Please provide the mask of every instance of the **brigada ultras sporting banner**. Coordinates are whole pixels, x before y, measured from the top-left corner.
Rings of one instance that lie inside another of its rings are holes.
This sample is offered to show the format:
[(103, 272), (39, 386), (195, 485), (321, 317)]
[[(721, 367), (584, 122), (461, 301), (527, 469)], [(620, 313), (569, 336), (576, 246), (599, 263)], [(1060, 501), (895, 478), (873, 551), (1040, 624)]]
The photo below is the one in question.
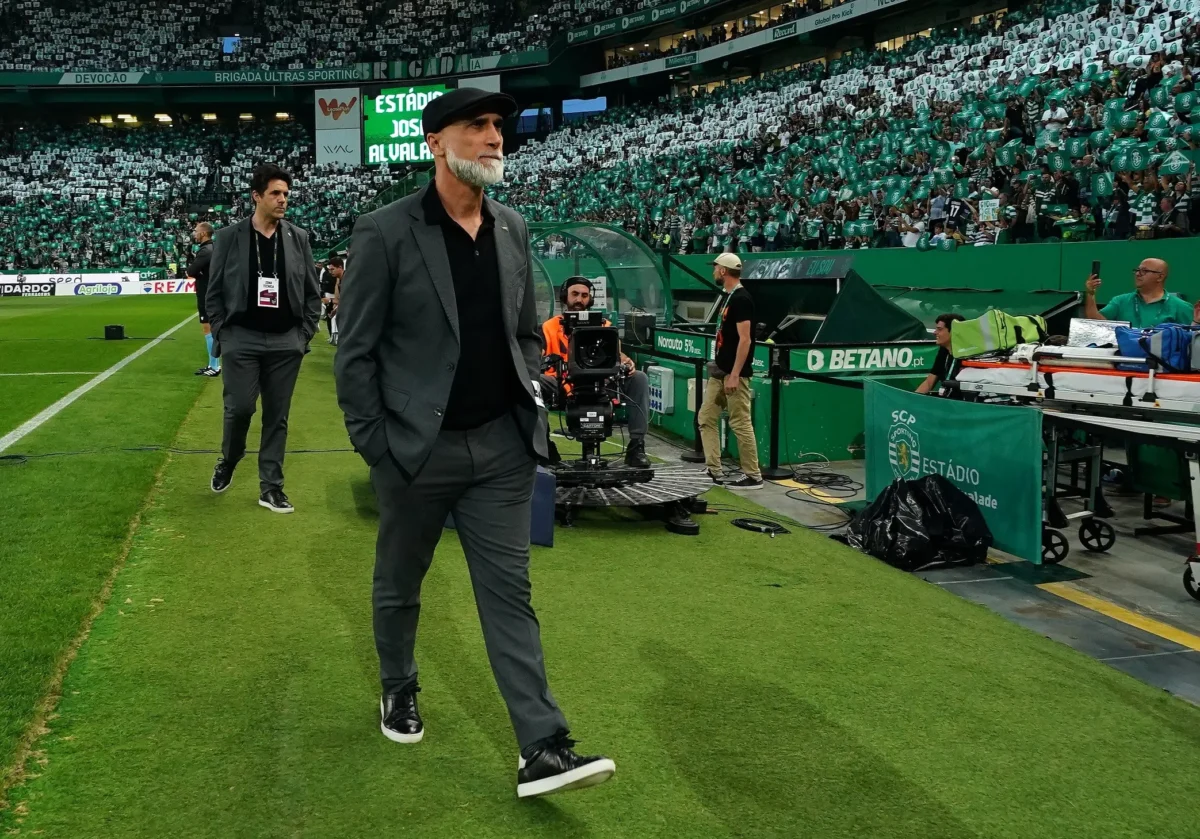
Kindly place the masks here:
[(896, 479), (914, 480), (932, 474), (943, 475), (975, 501), (991, 529), (996, 548), (1035, 563), (1041, 563), (1041, 519), (1042, 457), (1041, 416), (1037, 409), (962, 402), (903, 391), (869, 379), (865, 383), (866, 491), (871, 500)]

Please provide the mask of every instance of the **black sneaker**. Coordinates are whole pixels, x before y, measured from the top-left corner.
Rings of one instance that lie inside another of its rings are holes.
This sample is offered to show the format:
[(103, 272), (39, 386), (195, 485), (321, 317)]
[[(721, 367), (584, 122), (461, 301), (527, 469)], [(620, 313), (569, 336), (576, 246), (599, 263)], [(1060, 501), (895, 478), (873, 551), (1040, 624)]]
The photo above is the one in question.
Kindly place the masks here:
[(227, 463), (224, 459), (219, 459), (216, 465), (211, 481), (211, 488), (214, 493), (223, 493), (231, 484), (236, 464)]
[(198, 374), (207, 377), (219, 377), (221, 374), (221, 370), (218, 368), (207, 367), (204, 371)]
[(529, 755), (520, 757), (519, 764), (517, 793), (519, 798), (540, 796), (598, 785), (611, 778), (615, 773), (615, 763), (610, 759), (598, 756), (580, 756), (571, 751), (576, 742), (562, 735), (530, 749)]
[(294, 508), (289, 502), (286, 496), (281, 489), (271, 489), (261, 495), (259, 503), (262, 506), (274, 512), (289, 514), (294, 512)]
[(627, 466), (644, 469), (651, 467), (651, 462), (646, 454), (644, 440), (631, 440), (626, 448), (625, 457), (625, 463)]
[(725, 482), (723, 474), (719, 475), (713, 473), (707, 469), (700, 470), (714, 485), (723, 486)]
[(416, 685), (401, 692), (382, 696), (380, 701), (381, 723), (381, 731), (390, 741), (408, 744), (420, 742), (423, 737), (423, 723), (417, 707), (416, 694), (420, 689)]
[(748, 476), (744, 476), (738, 480), (730, 482), (725, 482), (724, 486), (729, 489), (738, 490), (754, 490), (761, 489), (764, 484), (763, 479), (755, 479)]
[(194, 373), (195, 376), (206, 376), (210, 375), (209, 371), (213, 369), (207, 365), (197, 369)]

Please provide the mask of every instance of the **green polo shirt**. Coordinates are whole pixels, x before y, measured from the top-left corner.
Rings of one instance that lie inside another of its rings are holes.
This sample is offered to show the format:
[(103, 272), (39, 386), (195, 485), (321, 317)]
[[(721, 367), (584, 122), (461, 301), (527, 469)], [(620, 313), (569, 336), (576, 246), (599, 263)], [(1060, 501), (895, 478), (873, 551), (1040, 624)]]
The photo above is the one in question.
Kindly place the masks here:
[(1153, 303), (1146, 303), (1136, 291), (1115, 296), (1099, 311), (1107, 320), (1129, 321), (1132, 328), (1138, 329), (1149, 328), (1164, 323), (1175, 323), (1189, 325), (1193, 322), (1193, 305), (1170, 293), (1166, 293), (1163, 298)]

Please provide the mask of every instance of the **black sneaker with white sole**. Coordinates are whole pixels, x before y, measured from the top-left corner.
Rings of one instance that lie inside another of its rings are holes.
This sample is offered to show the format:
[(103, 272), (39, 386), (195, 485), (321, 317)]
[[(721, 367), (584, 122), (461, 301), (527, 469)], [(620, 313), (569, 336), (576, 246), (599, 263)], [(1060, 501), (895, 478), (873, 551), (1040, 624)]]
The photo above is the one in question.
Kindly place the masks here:
[(289, 514), (294, 512), (294, 508), (286, 496), (281, 489), (272, 489), (263, 493), (260, 497), (259, 505), (279, 514), (280, 513)]
[(748, 476), (744, 476), (738, 480), (730, 482), (725, 482), (724, 485), (727, 489), (738, 490), (754, 490), (761, 489), (764, 484), (763, 479), (755, 479)]
[(221, 369), (219, 368), (208, 367), (202, 372), (199, 375), (212, 378), (219, 377), (221, 374)]
[(596, 786), (610, 779), (615, 773), (615, 763), (610, 759), (599, 756), (579, 756), (572, 749), (576, 742), (564, 735), (559, 735), (528, 749), (519, 759), (518, 783), (517, 792), (519, 798), (535, 797)]
[(213, 492), (218, 493), (223, 493), (231, 484), (236, 463), (229, 463), (222, 458), (218, 460), (214, 470), (210, 485)]
[(423, 723), (417, 707), (416, 696), (420, 689), (415, 685), (398, 693), (382, 695), (380, 703), (381, 731), (385, 737), (394, 742), (408, 744), (420, 742), (423, 737)]

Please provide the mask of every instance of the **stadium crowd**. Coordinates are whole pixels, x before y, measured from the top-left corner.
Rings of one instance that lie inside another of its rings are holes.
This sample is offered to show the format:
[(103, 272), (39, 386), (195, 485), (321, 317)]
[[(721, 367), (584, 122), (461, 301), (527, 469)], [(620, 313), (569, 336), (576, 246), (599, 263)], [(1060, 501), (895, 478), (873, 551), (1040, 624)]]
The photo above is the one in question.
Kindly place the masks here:
[(896, 50), (857, 50), (828, 64), (818, 62), (685, 98), (621, 108), (559, 130), (542, 142), (528, 144), (509, 158), (506, 182), (496, 193), (535, 220), (585, 219), (620, 224), (656, 246), (689, 252), (879, 246), (945, 247), (1068, 238), (1179, 236), (1197, 231), (1190, 203), (1200, 199), (1200, 180), (1192, 176), (1194, 73), (1200, 69), (1200, 4), (1195, 0), (1099, 5), (1078, 0), (983, 18), (971, 25), (915, 38)]
[[(535, 220), (592, 220), (622, 225), (658, 249), (699, 252), (860, 247), (942, 247), (1085, 238), (1167, 237), (1198, 232), (1200, 188), (1192, 160), (1200, 143), (1193, 129), (1194, 75), (1200, 68), (1200, 0), (1105, 4), (1067, 0), (916, 37), (896, 49), (863, 50), (678, 98), (614, 108), (584, 122), (571, 123), (509, 155), (505, 180), (492, 193)], [(248, 212), (243, 186), (254, 163), (270, 160), (294, 171), (291, 218), (311, 230), (318, 249), (341, 242), (364, 205), (408, 172), (406, 168), (316, 167), (310, 135), (300, 123), (213, 125), (183, 123), (129, 127), (32, 125), (0, 134), (0, 269), (147, 267), (183, 262), (191, 222), (205, 219), (219, 226)], [(595, 1), (591, 13), (602, 17), (613, 9)]]
[(0, 132), (0, 270), (72, 270), (102, 268), (125, 270), (184, 264), (192, 246), (190, 232), (196, 221), (208, 221), (218, 228), (251, 212), (245, 186), (254, 165), (268, 160), (294, 172), (289, 218), (310, 231), (317, 249), (334, 245), (346, 238), (361, 208), (409, 170), (403, 167), (315, 166), (309, 132), (299, 123), (245, 124), (234, 129), (205, 124), (152, 125), (116, 128), (94, 124), (74, 127), (46, 123)]
[[(507, 53), (543, 47), (567, 28), (638, 10), (647, 4), (639, 0), (439, 0), (254, 0), (244, 3), (222, 0), (171, 0), (153, 5), (121, 0), (0, 0), (0, 26), (6, 34), (0, 45), (0, 72), (8, 71), (157, 70), (301, 69), (341, 66), (362, 62), (421, 59), (442, 55)], [(229, 50), (222, 34), (240, 36)]]

